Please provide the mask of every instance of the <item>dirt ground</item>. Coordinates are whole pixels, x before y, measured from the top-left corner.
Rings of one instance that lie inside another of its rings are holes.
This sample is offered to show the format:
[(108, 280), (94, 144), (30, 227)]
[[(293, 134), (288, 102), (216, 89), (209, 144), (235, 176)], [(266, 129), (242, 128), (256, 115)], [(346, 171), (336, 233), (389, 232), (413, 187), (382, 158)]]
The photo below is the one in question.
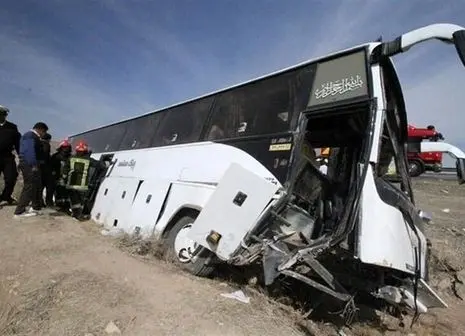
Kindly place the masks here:
[(220, 296), (239, 289), (239, 285), (229, 281), (200, 279), (183, 273), (172, 265), (149, 254), (142, 256), (126, 246), (122, 248), (121, 240), (101, 235), (101, 228), (91, 222), (78, 223), (66, 217), (45, 215), (40, 217), (18, 220), (12, 219), (13, 208), (7, 206), (0, 210), (0, 335), (109, 335), (112, 323), (116, 334), (133, 335), (354, 335), (465, 335), (465, 303), (457, 297), (464, 294), (461, 271), (464, 265), (465, 249), (463, 242), (465, 235), (465, 186), (459, 187), (455, 181), (417, 180), (415, 186), (417, 201), (424, 209), (433, 213), (434, 219), (428, 228), (434, 251), (433, 285), (447, 301), (451, 308), (434, 311), (421, 319), (420, 324), (412, 329), (400, 327), (390, 319), (382, 317), (382, 322), (356, 322), (352, 328), (336, 329), (331, 325), (306, 319), (289, 307), (276, 303), (251, 287), (242, 288), (250, 298), (250, 304)]

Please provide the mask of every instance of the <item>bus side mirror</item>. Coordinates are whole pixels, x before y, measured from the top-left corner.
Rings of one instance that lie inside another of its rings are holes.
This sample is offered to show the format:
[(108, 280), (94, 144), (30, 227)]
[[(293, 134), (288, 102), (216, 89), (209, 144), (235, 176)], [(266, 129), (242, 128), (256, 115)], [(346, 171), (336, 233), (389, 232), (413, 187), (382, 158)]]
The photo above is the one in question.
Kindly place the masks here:
[(465, 30), (459, 30), (455, 32), (452, 34), (453, 38), (454, 44), (460, 59), (461, 60), (463, 65), (465, 66)]
[(464, 184), (465, 182), (465, 158), (457, 158), (456, 163), (456, 167), (458, 182), (460, 184)]

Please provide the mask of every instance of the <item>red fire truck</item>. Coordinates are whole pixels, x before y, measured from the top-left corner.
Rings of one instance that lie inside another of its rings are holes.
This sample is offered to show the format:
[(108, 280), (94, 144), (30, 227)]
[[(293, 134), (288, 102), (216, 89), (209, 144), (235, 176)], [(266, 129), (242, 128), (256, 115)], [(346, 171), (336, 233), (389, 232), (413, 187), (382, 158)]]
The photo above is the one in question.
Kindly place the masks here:
[(442, 169), (442, 162), (443, 154), (442, 152), (434, 151), (421, 152), (421, 142), (424, 140), (435, 142), (445, 139), (440, 132), (437, 132), (434, 126), (430, 125), (425, 128), (418, 128), (408, 124), (408, 147), (407, 154), (409, 165), (409, 171), (411, 176), (418, 176), (422, 174), (426, 171), (440, 172)]
[[(443, 135), (439, 132), (437, 132), (434, 126), (430, 125), (425, 128), (418, 128), (408, 124), (408, 130), (407, 155), (409, 166), (409, 173), (413, 178), (422, 174), (426, 171), (440, 172), (442, 169), (443, 152), (439, 151), (422, 151), (422, 147), (421, 143), (425, 140), (429, 142), (437, 142), (444, 139)], [(329, 156), (330, 148), (323, 148), (319, 156), (320, 159), (325, 159)]]

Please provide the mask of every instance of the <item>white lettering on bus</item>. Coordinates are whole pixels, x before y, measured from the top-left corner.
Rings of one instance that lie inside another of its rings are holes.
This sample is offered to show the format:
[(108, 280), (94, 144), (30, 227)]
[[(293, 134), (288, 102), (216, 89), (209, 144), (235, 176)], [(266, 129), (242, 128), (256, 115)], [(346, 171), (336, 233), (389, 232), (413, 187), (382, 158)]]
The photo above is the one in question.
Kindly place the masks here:
[(360, 76), (356, 74), (355, 79), (352, 75), (350, 78), (346, 78), (339, 80), (335, 81), (331, 81), (321, 85), (321, 90), (315, 90), (315, 95), (316, 99), (325, 98), (329, 96), (333, 96), (337, 94), (341, 95), (347, 92), (356, 90), (362, 87), (364, 83)]
[(132, 159), (129, 161), (127, 161), (125, 160), (118, 163), (118, 167), (128, 167), (132, 169), (134, 169), (135, 165), (136, 165), (136, 161)]

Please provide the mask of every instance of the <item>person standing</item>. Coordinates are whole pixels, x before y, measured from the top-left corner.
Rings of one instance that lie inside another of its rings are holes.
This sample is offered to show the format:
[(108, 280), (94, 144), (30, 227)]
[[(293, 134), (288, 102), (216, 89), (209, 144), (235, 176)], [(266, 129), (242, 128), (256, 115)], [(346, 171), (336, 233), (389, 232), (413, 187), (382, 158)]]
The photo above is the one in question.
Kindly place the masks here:
[(4, 188), (0, 196), (0, 206), (5, 205), (12, 205), (16, 204), (16, 200), (11, 197), (18, 177), (17, 168), (15, 158), (12, 152), (14, 149), (18, 155), (19, 153), (19, 146), (21, 135), (18, 130), (17, 125), (6, 120), (9, 113), (9, 109), (1, 105), (0, 106), (0, 174), (3, 174), (4, 182)]
[(87, 198), (89, 187), (89, 183), (93, 175), (99, 173), (99, 171), (106, 168), (104, 163), (91, 158), (91, 153), (86, 143), (81, 141), (77, 145), (75, 149), (75, 154), (71, 156), (64, 170), (64, 174), (68, 177), (66, 185), (69, 195), (71, 205), (72, 217), (80, 221), (88, 219)]
[[(39, 214), (41, 207), (38, 190), (41, 186), (40, 161), (43, 160), (43, 151), (41, 139), (48, 130), (48, 126), (44, 122), (39, 122), (34, 125), (33, 129), (27, 132), (22, 136), (20, 141), (19, 162), (19, 167), (23, 176), (23, 188), (16, 208), (14, 213), (14, 217), (17, 218), (35, 216)], [(27, 211), (26, 210), (30, 203), (32, 203), (32, 208)]]
[(72, 147), (68, 140), (63, 140), (59, 145), (55, 153), (51, 157), (51, 166), (55, 200), (55, 205), (61, 209), (59, 210), (66, 212), (70, 207), (66, 185), (67, 177), (64, 171), (65, 166), (68, 165), (69, 160), (72, 154)]
[[(40, 164), (41, 180), (42, 184), (39, 191), (39, 195), (41, 202), (42, 207), (53, 207), (53, 193), (54, 189), (52, 184), (53, 184), (52, 170), (51, 165), (51, 147), (50, 142), (52, 137), (48, 132), (41, 138), (43, 150), (43, 159)], [(46, 193), (45, 196), (45, 203), (43, 197), (44, 189)]]

